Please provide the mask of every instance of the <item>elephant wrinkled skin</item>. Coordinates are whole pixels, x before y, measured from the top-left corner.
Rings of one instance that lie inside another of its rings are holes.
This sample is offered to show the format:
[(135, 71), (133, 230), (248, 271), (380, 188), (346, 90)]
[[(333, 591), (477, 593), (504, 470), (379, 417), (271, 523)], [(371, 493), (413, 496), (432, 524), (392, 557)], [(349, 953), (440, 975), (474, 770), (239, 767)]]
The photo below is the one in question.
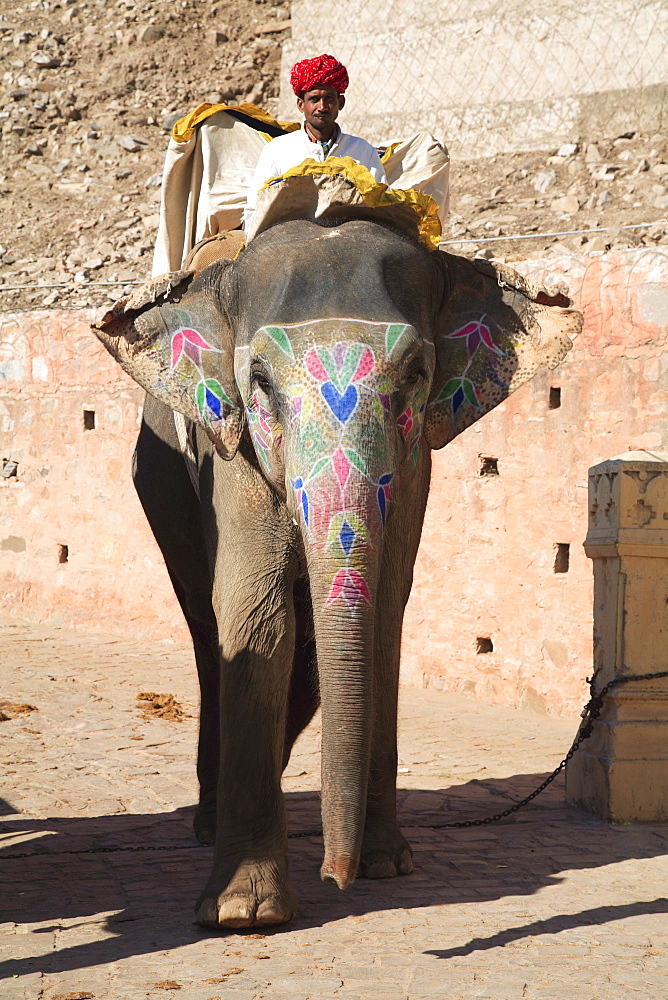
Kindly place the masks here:
[[(357, 876), (387, 877), (412, 871), (411, 849), (396, 825), (396, 717), (401, 629), (429, 488), (431, 448), (441, 447), (538, 370), (561, 361), (581, 323), (564, 298), (530, 289), (510, 270), (423, 249), (412, 235), (372, 220), (355, 218), (325, 225), (303, 220), (280, 222), (258, 235), (236, 261), (217, 261), (197, 274), (182, 272), (155, 281), (113, 308), (95, 331), (118, 361), (149, 392), (135, 458), (134, 479), (192, 633), (202, 692), (198, 770), (200, 797), (194, 828), (201, 841), (215, 840), (214, 870), (197, 905), (197, 920), (206, 926), (241, 927), (285, 922), (295, 914), (296, 898), (288, 878), (286, 822), (280, 780), (295, 739), (322, 703), (322, 811), (325, 849), (321, 875), (344, 888)], [(198, 497), (179, 446), (172, 409), (188, 417)]]

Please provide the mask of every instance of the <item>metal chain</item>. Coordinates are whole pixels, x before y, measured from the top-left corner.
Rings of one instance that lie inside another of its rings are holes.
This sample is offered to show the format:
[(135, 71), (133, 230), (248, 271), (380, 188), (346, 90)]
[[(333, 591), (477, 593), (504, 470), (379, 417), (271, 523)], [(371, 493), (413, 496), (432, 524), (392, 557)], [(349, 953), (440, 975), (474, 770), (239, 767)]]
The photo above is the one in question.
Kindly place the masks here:
[(597, 695), (595, 691), (595, 682), (599, 671), (597, 670), (592, 677), (587, 679), (590, 689), (590, 697), (581, 714), (582, 720), (573, 743), (563, 760), (545, 780), (527, 796), (503, 811), (488, 817), (464, 821), (435, 824), (423, 827), (428, 829), (467, 828), (488, 825), (499, 821), (520, 810), (545, 790), (556, 778), (566, 766), (582, 743), (592, 736), (594, 722), (600, 715), (605, 696), (614, 687), (621, 686), (633, 681), (644, 681), (668, 676), (668, 671), (664, 671), (616, 678), (608, 682)]
[[(587, 678), (591, 695), (581, 714), (582, 720), (575, 738), (565, 757), (550, 775), (526, 797), (504, 810), (488, 817), (462, 821), (419, 825), (415, 828), (436, 830), (452, 828), (468, 828), (488, 825), (504, 819), (518, 811), (529, 803), (545, 790), (561, 773), (583, 742), (591, 737), (595, 720), (599, 717), (607, 693), (613, 688), (637, 681), (644, 681), (668, 677), (668, 671), (663, 671), (616, 678), (608, 682), (599, 693), (594, 692), (598, 669), (591, 678)], [(110, 853), (185, 850), (198, 849), (209, 845), (189, 842), (181, 845), (153, 845), (109, 847), (98, 847), (81, 850), (34, 852), (27, 852), (0, 856), (0, 861), (24, 858), (75, 855), (106, 854)], [(288, 833), (288, 839), (297, 839), (322, 835), (322, 829)]]

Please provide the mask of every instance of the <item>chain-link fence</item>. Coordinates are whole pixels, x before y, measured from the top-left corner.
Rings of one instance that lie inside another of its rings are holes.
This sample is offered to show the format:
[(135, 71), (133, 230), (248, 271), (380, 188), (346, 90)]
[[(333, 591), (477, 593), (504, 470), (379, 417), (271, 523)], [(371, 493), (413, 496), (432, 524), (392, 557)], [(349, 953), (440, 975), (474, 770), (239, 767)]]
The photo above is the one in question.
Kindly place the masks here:
[(452, 150), (479, 154), (543, 148), (557, 141), (575, 140), (585, 135), (615, 136), (628, 131), (658, 131), (668, 123), (668, 3), (664, 0), (454, 0), (447, 4), (424, 0), (394, 0), (384, 5), (375, 0), (338, 0), (335, 13), (321, 0), (294, 0), (292, 7), (292, 38), (284, 47), (281, 105), (284, 112), (292, 111), (293, 99), (286, 80), (292, 61), (328, 50), (345, 62), (351, 75), (346, 122), (350, 130), (375, 141), (424, 128), (444, 137)]

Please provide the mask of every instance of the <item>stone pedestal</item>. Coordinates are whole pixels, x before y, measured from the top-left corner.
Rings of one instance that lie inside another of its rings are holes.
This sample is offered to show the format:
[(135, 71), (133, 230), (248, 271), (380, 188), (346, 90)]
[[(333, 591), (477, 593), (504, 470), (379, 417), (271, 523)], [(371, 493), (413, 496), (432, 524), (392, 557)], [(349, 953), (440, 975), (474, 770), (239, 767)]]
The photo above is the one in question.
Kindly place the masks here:
[[(668, 455), (640, 451), (629, 453), (591, 468), (589, 474), (589, 526), (584, 548), (594, 566), (594, 669), (598, 670), (596, 690), (614, 678), (668, 670)], [(611, 821), (668, 821), (668, 678), (630, 683), (610, 691), (591, 737), (573, 757), (566, 771), (566, 800)]]

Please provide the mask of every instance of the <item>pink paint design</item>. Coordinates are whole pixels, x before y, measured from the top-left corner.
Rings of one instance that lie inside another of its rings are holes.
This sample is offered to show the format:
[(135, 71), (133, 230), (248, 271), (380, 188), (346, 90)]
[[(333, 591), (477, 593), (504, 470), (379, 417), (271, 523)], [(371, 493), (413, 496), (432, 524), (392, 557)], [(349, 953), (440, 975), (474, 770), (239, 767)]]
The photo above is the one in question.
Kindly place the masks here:
[[(477, 387), (468, 375), (476, 353), (481, 343), (493, 353), (500, 357), (505, 357), (505, 354), (494, 342), (490, 328), (484, 321), (484, 314), (478, 319), (469, 321), (462, 326), (447, 335), (447, 339), (465, 339), (468, 357), (467, 363), (461, 375), (451, 378), (441, 390), (436, 398), (430, 405), (435, 405), (449, 399), (451, 403), (453, 419), (463, 407), (469, 406), (480, 410), (481, 404)], [(488, 373), (488, 378), (494, 380), (492, 374)]]
[(342, 448), (339, 446), (332, 457), (332, 464), (341, 490), (344, 489), (349, 477), (351, 467), (351, 463), (345, 454)]
[(406, 409), (397, 420), (397, 424), (402, 432), (404, 438), (407, 438), (413, 426), (414, 420), (413, 411), (410, 405)]
[(474, 355), (481, 342), (490, 350), (499, 356), (503, 356), (503, 352), (497, 346), (493, 340), (490, 329), (483, 321), (484, 316), (479, 319), (470, 321), (460, 328), (447, 335), (447, 339), (457, 339), (466, 338), (467, 350), (470, 359)]
[(347, 567), (344, 569), (340, 569), (335, 575), (327, 601), (328, 605), (334, 602), (338, 597), (343, 596), (350, 610), (355, 610), (362, 600), (370, 604), (371, 598), (367, 585), (362, 576), (353, 568)]
[(271, 458), (274, 450), (282, 444), (282, 429), (271, 413), (264, 408), (259, 397), (259, 392), (254, 392), (252, 399), (252, 406), (247, 408), (247, 419), (250, 432), (258, 455), (266, 471), (271, 471)]
[(414, 468), (419, 456), (419, 448), (422, 432), (422, 422), (426, 407), (424, 399), (426, 391), (416, 397), (397, 420), (397, 425), (407, 445), (410, 456), (410, 466)]
[(196, 330), (189, 328), (181, 328), (172, 336), (171, 347), (171, 367), (175, 370), (184, 355), (201, 373), (202, 363), (201, 351), (217, 351), (215, 347), (209, 344)]
[(374, 365), (374, 356), (370, 348), (366, 347), (359, 362), (358, 366), (352, 378), (353, 383), (354, 382), (358, 381), (370, 373)]
[(318, 351), (316, 347), (312, 347), (305, 356), (304, 361), (307, 370), (318, 382), (324, 382), (328, 380), (328, 375), (318, 356)]

